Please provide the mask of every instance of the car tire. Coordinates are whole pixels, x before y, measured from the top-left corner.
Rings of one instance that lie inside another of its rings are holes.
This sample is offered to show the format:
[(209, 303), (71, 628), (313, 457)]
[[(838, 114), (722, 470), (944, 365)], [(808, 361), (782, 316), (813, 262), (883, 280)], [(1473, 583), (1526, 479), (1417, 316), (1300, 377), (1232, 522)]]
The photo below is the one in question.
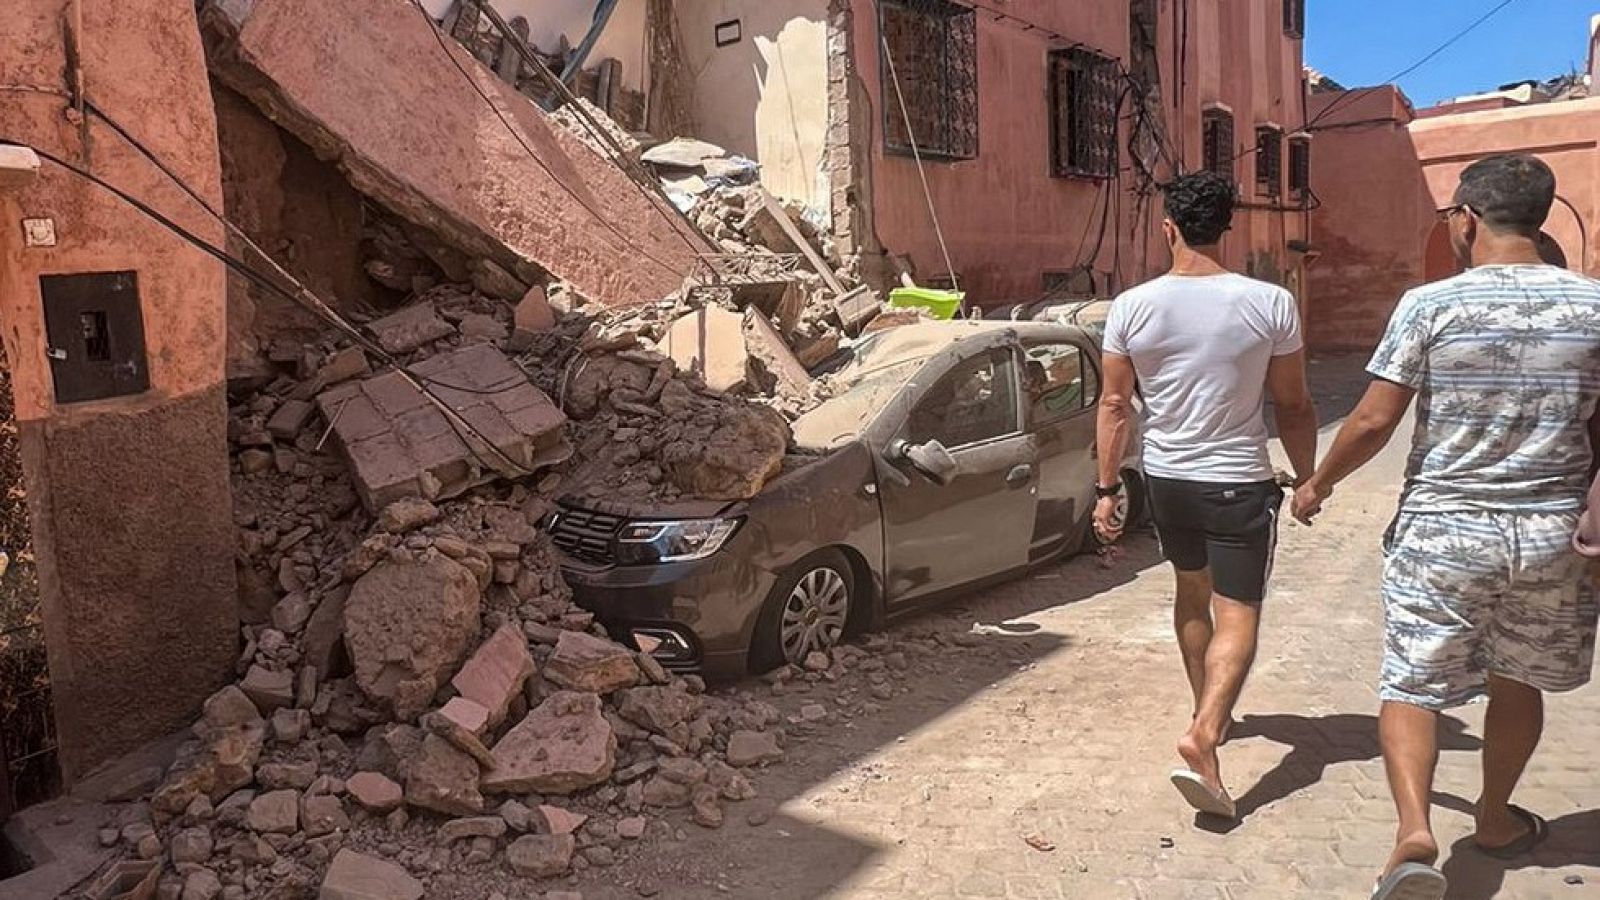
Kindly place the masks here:
[[(1122, 496), (1126, 498), (1126, 506), (1124, 514), (1124, 535), (1131, 531), (1148, 523), (1150, 514), (1147, 485), (1141, 472), (1134, 469), (1124, 469), (1119, 475), (1125, 487)], [(1104, 544), (1093, 526), (1093, 505), (1091, 505), (1077, 552), (1089, 552)]]
[(777, 581), (763, 606), (752, 641), (749, 656), (751, 673), (763, 673), (786, 663), (802, 664), (810, 652), (830, 649), (840, 644), (855, 620), (857, 595), (855, 569), (842, 551), (830, 548), (811, 554), (790, 567)]

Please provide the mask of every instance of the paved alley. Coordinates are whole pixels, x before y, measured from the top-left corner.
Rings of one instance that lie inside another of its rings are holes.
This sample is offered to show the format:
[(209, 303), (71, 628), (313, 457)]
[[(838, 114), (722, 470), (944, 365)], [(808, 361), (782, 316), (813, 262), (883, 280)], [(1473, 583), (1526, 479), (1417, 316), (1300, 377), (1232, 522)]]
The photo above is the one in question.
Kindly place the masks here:
[[(954, 628), (981, 636), (978, 648), (952, 647), (948, 677), (919, 684), (874, 719), (819, 737), (759, 782), (765, 802), (778, 804), (770, 820), (754, 827), (738, 812), (720, 835), (690, 834), (686, 843), (664, 847), (659, 872), (627, 887), (584, 880), (585, 897), (635, 896), (638, 883), (672, 897), (879, 898), (1365, 898), (1387, 849), (1393, 823), (1377, 746), (1375, 676), (1379, 650), (1378, 539), (1391, 514), (1404, 457), (1398, 445), (1341, 490), (1316, 528), (1285, 526), (1258, 664), (1239, 711), (1241, 722), (1224, 754), (1224, 771), (1245, 818), (1227, 834), (1198, 824), (1165, 778), (1190, 707), (1168, 621), (1170, 579), (1148, 534), (1136, 537), (1114, 566), (1086, 556), (997, 589), (935, 616), (911, 620), (898, 629)], [(1594, 776), (1593, 749), (1600, 741), (1600, 688), (1551, 701), (1550, 726), (1519, 801), (1549, 817), (1554, 835), (1535, 859), (1507, 867), (1467, 849), (1482, 711), (1474, 707), (1448, 719), (1437, 789), (1437, 823), (1455, 898), (1600, 898), (1600, 787)], [(1319, 391), (1324, 418), (1347, 409), (1359, 387), (1348, 360)]]

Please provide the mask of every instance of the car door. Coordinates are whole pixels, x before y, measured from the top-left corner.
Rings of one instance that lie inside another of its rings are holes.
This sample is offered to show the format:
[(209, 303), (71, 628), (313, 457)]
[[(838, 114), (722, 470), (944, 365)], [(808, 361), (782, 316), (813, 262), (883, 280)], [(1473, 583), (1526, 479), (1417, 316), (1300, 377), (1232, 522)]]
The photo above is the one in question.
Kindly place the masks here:
[(1066, 339), (1029, 341), (1023, 345), (1023, 376), (1026, 423), (1037, 448), (1038, 489), (1035, 525), (1030, 542), (1030, 561), (1038, 561), (1069, 548), (1079, 539), (1092, 508), (1093, 487), (1097, 477), (1095, 451), (1096, 417), (1100, 380), (1094, 354), (1086, 346)]
[(889, 604), (902, 603), (1026, 565), (1028, 538), (1033, 531), (1035, 475), (1033, 442), (1022, 430), (1017, 363), (1013, 347), (985, 350), (956, 363), (914, 400), (896, 437), (913, 446), (937, 439), (958, 463), (955, 474), (942, 486), (899, 457), (886, 462), (889, 477), (881, 478), (885, 537), (886, 597)]

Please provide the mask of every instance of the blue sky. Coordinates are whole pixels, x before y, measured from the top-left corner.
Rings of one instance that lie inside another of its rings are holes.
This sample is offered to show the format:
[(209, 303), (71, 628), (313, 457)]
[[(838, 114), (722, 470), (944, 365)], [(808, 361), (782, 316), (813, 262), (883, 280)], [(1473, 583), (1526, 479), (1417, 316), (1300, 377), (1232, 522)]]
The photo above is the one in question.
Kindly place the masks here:
[[(1446, 98), (1489, 90), (1505, 83), (1532, 78), (1548, 78), (1587, 64), (1588, 23), (1592, 14), (1600, 13), (1600, 0), (1516, 0), (1477, 29), (1399, 83), (1415, 104), (1422, 107)], [(1308, 0), (1305, 63), (1350, 88), (1379, 83), (1415, 62), (1496, 5), (1500, 0)]]

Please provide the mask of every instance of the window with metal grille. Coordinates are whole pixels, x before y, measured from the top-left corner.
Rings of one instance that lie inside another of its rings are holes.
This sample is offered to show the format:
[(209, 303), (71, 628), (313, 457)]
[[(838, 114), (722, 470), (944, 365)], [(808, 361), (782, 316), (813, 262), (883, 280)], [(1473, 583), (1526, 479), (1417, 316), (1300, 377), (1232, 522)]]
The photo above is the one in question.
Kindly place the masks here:
[(1283, 143), (1282, 130), (1275, 126), (1258, 126), (1256, 130), (1255, 176), (1257, 193), (1275, 198), (1282, 195), (1282, 149)]
[(1232, 181), (1235, 177), (1234, 159), (1233, 116), (1226, 108), (1215, 107), (1204, 110), (1202, 116), (1202, 165), (1204, 169), (1215, 173)]
[(879, 23), (887, 53), (880, 53), (885, 147), (889, 152), (911, 154), (913, 141), (922, 156), (935, 159), (972, 159), (978, 155), (978, 109), (976, 19), (974, 9), (946, 0), (879, 0)]
[(1288, 139), (1289, 155), (1289, 190), (1291, 198), (1298, 202), (1305, 202), (1310, 196), (1311, 141), (1308, 135), (1296, 135)]
[(1051, 51), (1049, 57), (1051, 96), (1052, 174), (1058, 177), (1108, 178), (1115, 174), (1117, 159), (1118, 64), (1116, 60), (1083, 48)]
[(1283, 12), (1283, 30), (1285, 35), (1294, 39), (1300, 39), (1304, 37), (1305, 27), (1305, 0), (1283, 0), (1282, 6)]

